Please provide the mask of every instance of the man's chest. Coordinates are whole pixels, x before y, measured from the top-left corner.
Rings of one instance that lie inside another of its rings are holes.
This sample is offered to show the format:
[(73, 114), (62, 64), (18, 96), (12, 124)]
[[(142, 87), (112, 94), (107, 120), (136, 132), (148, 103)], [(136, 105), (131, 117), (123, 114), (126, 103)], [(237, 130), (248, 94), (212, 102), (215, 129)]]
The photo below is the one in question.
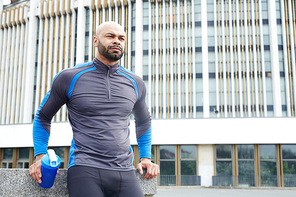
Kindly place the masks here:
[(79, 78), (75, 84), (68, 105), (68, 107), (80, 113), (91, 115), (97, 115), (112, 116), (112, 115), (129, 116), (130, 115), (136, 101), (137, 101), (137, 96), (133, 84), (129, 81), (119, 76), (110, 76), (102, 75), (94, 76), (90, 75), (90, 76), (85, 75), (85, 76)]

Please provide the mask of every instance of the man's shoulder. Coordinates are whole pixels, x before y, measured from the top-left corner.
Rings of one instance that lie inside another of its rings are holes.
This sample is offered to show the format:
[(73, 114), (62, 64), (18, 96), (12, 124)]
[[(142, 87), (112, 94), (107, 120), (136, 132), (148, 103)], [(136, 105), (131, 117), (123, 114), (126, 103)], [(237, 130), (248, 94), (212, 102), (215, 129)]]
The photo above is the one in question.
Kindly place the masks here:
[(143, 79), (139, 76), (137, 75), (133, 72), (121, 66), (119, 66), (119, 70), (122, 72), (123, 72), (129, 76), (133, 79), (138, 83), (140, 82), (141, 84), (143, 81)]
[(54, 81), (59, 80), (63, 80), (63, 82), (68, 81), (68, 80), (71, 81), (75, 75), (76, 75), (87, 69), (94, 67), (93, 64), (93, 62), (88, 62), (86, 63), (78, 64), (74, 67), (65, 69), (61, 71), (55, 76)]

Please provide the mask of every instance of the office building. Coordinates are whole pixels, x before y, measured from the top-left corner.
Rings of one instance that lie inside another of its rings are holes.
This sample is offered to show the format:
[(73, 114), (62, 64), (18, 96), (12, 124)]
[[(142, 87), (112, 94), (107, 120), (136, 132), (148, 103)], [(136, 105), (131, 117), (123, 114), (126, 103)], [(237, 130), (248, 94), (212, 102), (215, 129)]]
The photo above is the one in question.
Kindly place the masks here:
[[(160, 165), (161, 173), (158, 179), (158, 185), (183, 185), (261, 187), (296, 187), (296, 152), (295, 117), (296, 89), (295, 70), (296, 28), (295, 1), (291, 0), (110, 0), (58, 0), (30, 1), (20, 0), (7, 5), (0, 5), (1, 19), (0, 48), (0, 160), (2, 168), (28, 167), (33, 161), (32, 122), (43, 97), (50, 89), (52, 79), (61, 69), (71, 68), (80, 63), (92, 61), (95, 53), (92, 43), (96, 28), (103, 21), (116, 21), (124, 27), (127, 35), (125, 52), (120, 64), (143, 78), (147, 89), (146, 102), (152, 117), (153, 143), (153, 161)], [(63, 159), (63, 167), (67, 168), (68, 157), (72, 134), (67, 115), (67, 110), (64, 105), (53, 119), (49, 146), (55, 149)], [(131, 117), (131, 143), (134, 149), (136, 163), (138, 154), (134, 129), (133, 117)]]

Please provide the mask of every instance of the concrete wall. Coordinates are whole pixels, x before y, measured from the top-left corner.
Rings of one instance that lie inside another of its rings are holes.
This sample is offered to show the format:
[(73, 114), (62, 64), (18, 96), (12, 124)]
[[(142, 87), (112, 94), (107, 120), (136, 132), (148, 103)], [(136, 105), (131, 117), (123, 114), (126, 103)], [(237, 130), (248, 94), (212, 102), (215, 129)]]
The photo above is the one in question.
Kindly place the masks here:
[[(55, 182), (52, 188), (46, 189), (39, 186), (29, 174), (29, 169), (0, 169), (0, 196), (10, 196), (19, 197), (17, 196), (23, 197), (28, 196), (32, 197), (36, 196), (41, 197), (39, 196), (46, 197), (68, 197), (67, 182), (67, 169), (59, 169), (59, 173), (56, 177)], [(143, 179), (144, 175), (146, 171), (144, 169), (144, 174), (141, 175), (135, 170), (136, 175), (140, 183), (143, 192), (146, 197), (152, 197), (157, 192), (156, 181), (156, 177), (152, 179), (146, 180), (148, 179)]]

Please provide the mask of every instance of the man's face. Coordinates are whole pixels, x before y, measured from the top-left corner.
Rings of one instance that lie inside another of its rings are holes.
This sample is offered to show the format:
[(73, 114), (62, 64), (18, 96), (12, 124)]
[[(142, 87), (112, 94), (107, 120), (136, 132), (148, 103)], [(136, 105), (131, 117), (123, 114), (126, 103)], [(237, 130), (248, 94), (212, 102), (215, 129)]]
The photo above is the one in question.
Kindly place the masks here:
[(125, 33), (123, 29), (120, 25), (114, 24), (106, 24), (99, 33), (96, 37), (96, 41), (95, 44), (97, 45), (99, 54), (100, 55), (107, 59), (111, 61), (117, 61), (123, 56), (125, 44)]
[(114, 61), (120, 60), (123, 55), (124, 49), (119, 45), (114, 44), (107, 46), (107, 47), (103, 45), (100, 41), (99, 39), (98, 42), (98, 49), (100, 54), (109, 60)]

